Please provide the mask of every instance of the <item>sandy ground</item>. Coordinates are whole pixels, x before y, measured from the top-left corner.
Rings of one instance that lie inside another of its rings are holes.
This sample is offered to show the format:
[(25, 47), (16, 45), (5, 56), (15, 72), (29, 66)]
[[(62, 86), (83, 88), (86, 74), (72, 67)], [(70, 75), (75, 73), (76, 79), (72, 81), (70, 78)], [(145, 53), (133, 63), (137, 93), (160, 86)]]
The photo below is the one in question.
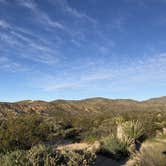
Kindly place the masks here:
[(88, 148), (92, 145), (85, 143), (73, 143), (75, 144), (61, 145), (56, 148), (59, 150), (83, 150)]

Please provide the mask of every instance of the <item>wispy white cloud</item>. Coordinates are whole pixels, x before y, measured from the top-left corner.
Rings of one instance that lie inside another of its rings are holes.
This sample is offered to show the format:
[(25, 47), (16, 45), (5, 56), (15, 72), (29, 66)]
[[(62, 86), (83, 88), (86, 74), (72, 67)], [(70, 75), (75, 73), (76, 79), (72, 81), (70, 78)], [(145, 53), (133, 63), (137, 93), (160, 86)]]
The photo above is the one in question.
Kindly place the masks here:
[(9, 23), (8, 23), (4, 20), (0, 20), (0, 28), (5, 28), (3, 29), (8, 28), (10, 27)]
[(9, 58), (4, 56), (0, 56), (0, 69), (4, 71), (15, 72), (19, 72), (17, 71), (21, 72), (19, 71), (23, 72), (24, 70), (24, 73), (27, 69), (25, 67), (18, 63), (14, 61)]
[(75, 17), (75, 18), (82, 19), (86, 20), (93, 24), (96, 24), (97, 22), (97, 20), (92, 17), (87, 15), (86, 13), (79, 11), (75, 8), (71, 7), (67, 1), (65, 0), (57, 0), (53, 1), (50, 1), (51, 3), (57, 5), (57, 4), (61, 7), (61, 11), (62, 10)]
[(50, 17), (47, 13), (42, 10), (40, 10), (37, 4), (34, 0), (17, 0), (18, 4), (25, 7), (29, 9), (33, 12), (36, 17), (37, 20), (45, 26), (48, 27), (54, 28), (58, 28), (64, 30), (64, 26), (60, 23), (59, 22), (54, 20), (51, 18)]
[(16, 46), (21, 45), (24, 43), (21, 43), (15, 38), (11, 35), (7, 33), (1, 33), (0, 31), (0, 42), (2, 42), (2, 44), (6, 44), (4, 43), (10, 44), (7, 46), (15, 46), (18, 45)]
[(41, 86), (38, 87), (45, 91), (49, 92), (50, 91), (56, 91), (61, 90), (72, 89), (81, 88), (79, 87), (83, 86), (82, 82), (78, 81), (74, 82), (65, 82), (57, 84), (56, 82), (58, 81), (50, 81), (49, 83), (47, 82), (46, 86), (42, 87), (43, 86), (39, 87)]
[(17, 51), (17, 56), (20, 58), (24, 58), (37, 62), (48, 64), (54, 64), (58, 62), (59, 60), (59, 52), (54, 45), (54, 48), (51, 43), (41, 39), (36, 36), (34, 36), (32, 37), (33, 34), (32, 33), (30, 37), (29, 35), (28, 37), (29, 33), (28, 31), (28, 35), (24, 29), (24, 32), (18, 28), (13, 26), (6, 32), (0, 32), (0, 43), (4, 46), (0, 49), (2, 50), (9, 49), (11, 50), (14, 49), (16, 54)]
[(101, 88), (100, 84), (103, 80), (106, 85), (104, 88), (109, 88), (110, 91), (119, 91), (120, 87), (123, 86), (123, 90), (121, 87), (121, 90), (126, 91), (130, 89), (135, 88), (138, 86), (140, 86), (144, 87), (153, 85), (154, 86), (159, 83), (159, 79), (161, 83), (166, 85), (166, 53), (160, 53), (139, 61), (134, 62), (129, 65), (127, 64), (123, 66), (119, 66), (118, 68), (111, 67), (105, 67), (98, 69), (96, 65), (96, 70), (92, 72), (89, 67), (88, 72), (84, 73), (68, 73), (63, 79), (59, 79), (63, 77), (54, 76), (50, 74), (42, 74), (43, 78), (38, 80), (40, 81), (33, 82), (36, 87), (41, 89), (45, 91), (53, 91), (51, 92), (58, 91), (69, 90), (74, 89), (89, 88), (93, 85), (94, 87), (96, 84), (96, 88)]
[[(33, 15), (34, 14), (37, 21), (38, 22), (42, 24), (44, 29), (47, 30), (55, 31), (55, 28), (62, 30), (65, 34), (70, 35), (70, 37), (73, 39), (69, 40), (78, 47), (79, 47), (82, 45), (82, 41), (81, 41), (83, 37), (81, 36), (84, 36), (84, 40), (87, 40), (85, 39), (86, 34), (80, 29), (76, 29), (66, 25), (63, 22), (63, 24), (55, 19), (55, 18), (50, 17), (48, 13), (43, 10), (41, 10), (39, 4), (38, 4), (33, 0), (27, 0), (29, 1), (21, 0), (17, 0), (17, 1), (19, 5), (27, 8), (32, 11)], [(59, 4), (60, 9), (67, 13), (69, 15), (74, 16), (74, 18), (79, 18), (81, 22), (81, 20), (85, 20), (89, 22), (93, 25), (96, 25), (97, 21), (91, 17), (84, 13), (77, 10), (69, 5), (67, 1), (63, 0), (61, 1), (57, 1), (57, 0), (55, 1), (51, 1), (52, 4)], [(63, 42), (62, 39), (61, 41)], [(95, 31), (94, 32), (95, 34)]]
[(58, 28), (62, 30), (65, 30), (65, 27), (60, 23), (56, 21), (53, 21), (46, 13), (39, 11), (41, 12), (37, 12), (38, 17), (39, 17), (41, 22), (45, 24), (46, 22), (50, 27), (54, 28)]
[(18, 3), (23, 6), (35, 11), (37, 6), (36, 5), (34, 1), (32, 0), (17, 0)]
[(94, 24), (98, 23), (97, 22), (95, 19), (81, 12), (80, 12), (74, 8), (71, 7), (66, 3), (64, 10), (74, 16), (80, 19), (85, 19), (90, 22)]
[(43, 53), (39, 53), (41, 52), (31, 50), (30, 52), (29, 50), (29, 52), (25, 54), (24, 52), (20, 53), (21, 54), (20, 57), (23, 58), (28, 59), (32, 61), (45, 64), (52, 65), (60, 61), (59, 60), (58, 58), (51, 55), (52, 54)]
[(27, 43), (28, 49), (26, 54), (25, 51), (25, 47), (23, 50), (20, 54), (21, 54), (20, 56), (24, 58), (30, 59), (30, 60), (39, 62), (47, 64), (54, 64), (58, 62), (59, 60), (59, 53), (55, 48), (53, 49), (49, 46), (46, 45), (46, 43), (41, 43), (41, 42), (39, 43), (35, 40), (31, 39), (27, 37), (22, 34), (14, 32), (13, 31), (14, 36), (19, 38), (20, 39), (21, 39)]
[(22, 37), (26, 40), (24, 36), (25, 34), (26, 38), (28, 36), (32, 41), (32, 39), (36, 40), (40, 43), (42, 43), (42, 44), (47, 46), (48, 47), (52, 45), (54, 48), (55, 50), (55, 42), (56, 40), (56, 45), (58, 42), (58, 44), (63, 42), (64, 41), (60, 38), (62, 37), (56, 36), (55, 35), (55, 40), (54, 42), (53, 42), (49, 40), (45, 37), (44, 38), (41, 34), (35, 33), (31, 30), (26, 28), (18, 27), (15, 26), (13, 30), (15, 32), (17, 32), (17, 35), (23, 34)]

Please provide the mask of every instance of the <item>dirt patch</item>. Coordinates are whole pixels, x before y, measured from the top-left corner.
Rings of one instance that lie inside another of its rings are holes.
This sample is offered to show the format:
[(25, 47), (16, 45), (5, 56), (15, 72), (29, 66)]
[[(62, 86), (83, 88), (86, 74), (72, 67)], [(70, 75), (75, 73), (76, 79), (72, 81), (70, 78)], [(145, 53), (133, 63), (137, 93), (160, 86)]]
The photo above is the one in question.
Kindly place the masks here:
[(58, 150), (83, 150), (87, 149), (92, 145), (85, 143), (73, 143), (75, 144), (62, 145), (57, 147)]

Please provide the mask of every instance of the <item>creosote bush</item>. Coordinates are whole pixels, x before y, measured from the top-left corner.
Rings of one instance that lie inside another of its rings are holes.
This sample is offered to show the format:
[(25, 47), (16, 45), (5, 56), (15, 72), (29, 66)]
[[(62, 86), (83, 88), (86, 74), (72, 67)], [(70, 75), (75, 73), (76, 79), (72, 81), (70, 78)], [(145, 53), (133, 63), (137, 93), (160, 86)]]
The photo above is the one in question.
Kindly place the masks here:
[(1, 166), (79, 166), (77, 165), (86, 166), (90, 166), (94, 161), (96, 156), (92, 153), (89, 151), (83, 150), (77, 151), (57, 150), (51, 147), (46, 147), (45, 145), (41, 145), (41, 144), (31, 148), (30, 150), (24, 151), (19, 150), (8, 153), (0, 157), (0, 160)]
[(125, 142), (121, 142), (119, 139), (118, 140), (116, 136), (112, 135), (111, 135), (107, 137), (102, 140), (101, 153), (107, 156), (118, 158), (123, 157), (121, 156), (126, 156), (128, 155), (128, 151), (127, 150), (128, 146)]
[(29, 114), (25, 115), (19, 115), (15, 117), (13, 116), (7, 116), (5, 120), (0, 124), (0, 151), (7, 151), (19, 149), (23, 149), (25, 150), (29, 149), (33, 146), (42, 143), (48, 143), (55, 142), (56, 140), (70, 137), (74, 137), (80, 132), (76, 129), (72, 128), (72, 126), (55, 120), (52, 118), (50, 118), (35, 114)]

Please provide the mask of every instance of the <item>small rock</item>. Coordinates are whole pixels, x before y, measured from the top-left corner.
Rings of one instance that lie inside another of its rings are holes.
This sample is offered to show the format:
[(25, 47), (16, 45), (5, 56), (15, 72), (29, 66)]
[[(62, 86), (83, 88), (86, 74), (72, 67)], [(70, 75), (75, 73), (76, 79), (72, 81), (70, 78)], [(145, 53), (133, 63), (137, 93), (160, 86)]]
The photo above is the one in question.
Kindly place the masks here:
[(163, 128), (163, 135), (166, 135), (166, 128)]

